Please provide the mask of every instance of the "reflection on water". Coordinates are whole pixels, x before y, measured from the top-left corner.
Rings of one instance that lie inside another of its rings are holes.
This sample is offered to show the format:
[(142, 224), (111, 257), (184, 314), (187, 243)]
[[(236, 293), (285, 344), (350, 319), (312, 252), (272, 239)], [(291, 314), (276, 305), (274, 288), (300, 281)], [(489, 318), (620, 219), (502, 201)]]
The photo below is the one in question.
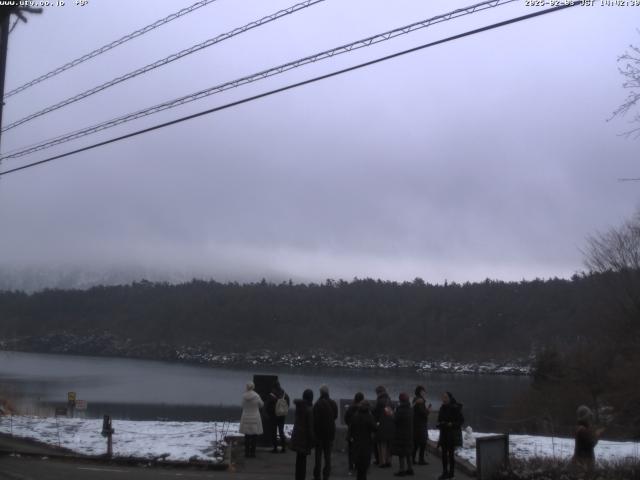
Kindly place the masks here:
[(115, 418), (148, 419), (164, 418), (179, 420), (238, 420), (240, 397), (246, 383), (256, 373), (276, 374), (292, 398), (299, 397), (305, 388), (312, 388), (316, 394), (320, 385), (326, 382), (333, 398), (352, 398), (355, 392), (362, 391), (368, 399), (375, 398), (374, 390), (377, 385), (385, 385), (394, 399), (402, 390), (412, 394), (416, 385), (423, 384), (427, 387), (429, 400), (436, 410), (440, 404), (440, 396), (443, 391), (451, 391), (464, 406), (466, 421), (476, 428), (490, 428), (493, 423), (489, 418), (499, 418), (512, 399), (527, 388), (530, 379), (523, 377), (438, 374), (418, 374), (414, 372), (374, 371), (340, 371), (333, 369), (294, 369), (277, 368), (266, 370), (218, 368), (153, 361), (110, 358), (6, 352), (0, 352), (0, 391), (28, 402), (32, 409), (36, 403), (49, 412), (56, 405), (64, 405), (68, 391), (76, 391), (79, 399), (87, 400), (90, 405), (86, 415), (95, 416), (110, 412)]

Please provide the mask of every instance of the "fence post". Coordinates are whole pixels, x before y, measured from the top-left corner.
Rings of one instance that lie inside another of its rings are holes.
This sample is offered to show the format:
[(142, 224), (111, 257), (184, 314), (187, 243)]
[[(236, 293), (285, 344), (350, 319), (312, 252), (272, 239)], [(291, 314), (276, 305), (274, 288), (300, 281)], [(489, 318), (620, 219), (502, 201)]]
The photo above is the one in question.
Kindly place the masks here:
[(112, 445), (112, 436), (115, 431), (112, 427), (112, 423), (110, 415), (104, 415), (103, 419), (103, 423), (102, 436), (107, 438), (107, 458), (111, 458), (113, 454)]
[(59, 424), (58, 418), (57, 416), (55, 417), (57, 429), (58, 447), (62, 446), (61, 445), (60, 437)]

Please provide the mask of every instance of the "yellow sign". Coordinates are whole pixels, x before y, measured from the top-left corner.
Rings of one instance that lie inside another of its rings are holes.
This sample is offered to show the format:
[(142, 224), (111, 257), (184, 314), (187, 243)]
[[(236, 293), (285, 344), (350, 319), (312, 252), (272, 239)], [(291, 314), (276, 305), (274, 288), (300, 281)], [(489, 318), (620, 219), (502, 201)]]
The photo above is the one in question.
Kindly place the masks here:
[(75, 402), (76, 398), (76, 392), (68, 392), (68, 402)]

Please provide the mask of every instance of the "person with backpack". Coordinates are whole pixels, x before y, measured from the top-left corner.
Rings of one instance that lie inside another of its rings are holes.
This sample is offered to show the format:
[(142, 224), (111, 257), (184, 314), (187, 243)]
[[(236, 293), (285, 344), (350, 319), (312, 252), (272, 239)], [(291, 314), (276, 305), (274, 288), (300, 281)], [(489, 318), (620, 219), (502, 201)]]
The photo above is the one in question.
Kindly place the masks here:
[(464, 422), (464, 418), (462, 414), (462, 404), (458, 403), (450, 391), (442, 394), (442, 405), (439, 411), (437, 425), (440, 431), (438, 443), (438, 447), (442, 449), (442, 458), (443, 472), (439, 479), (441, 480), (454, 478), (454, 468), (455, 464), (454, 457), (455, 448), (462, 446), (462, 426)]
[(324, 467), (322, 470), (322, 480), (328, 480), (331, 472), (331, 454), (336, 431), (335, 422), (338, 416), (338, 408), (336, 402), (329, 397), (329, 389), (327, 385), (320, 386), (320, 397), (316, 402), (313, 407), (314, 430), (316, 438), (314, 473), (314, 480), (320, 480), (322, 458), (324, 455)]
[(278, 453), (278, 432), (280, 436), (281, 449), (280, 452), (283, 453), (286, 451), (286, 442), (284, 432), (284, 428), (285, 420), (289, 410), (290, 402), (289, 396), (286, 393), (281, 387), (279, 381), (276, 381), (269, 395), (269, 399), (267, 408), (267, 412), (271, 419), (273, 424), (272, 435), (272, 440), (273, 446), (272, 453)]

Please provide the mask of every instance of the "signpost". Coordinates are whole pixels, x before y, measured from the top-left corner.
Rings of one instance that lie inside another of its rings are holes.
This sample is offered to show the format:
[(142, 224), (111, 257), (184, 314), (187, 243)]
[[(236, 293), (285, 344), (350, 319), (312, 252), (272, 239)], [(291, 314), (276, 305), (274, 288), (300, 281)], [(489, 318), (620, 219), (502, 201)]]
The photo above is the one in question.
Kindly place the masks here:
[(112, 436), (115, 431), (112, 426), (112, 421), (110, 415), (104, 415), (103, 420), (102, 436), (107, 438), (107, 458), (111, 458), (113, 453), (112, 444)]
[(71, 418), (73, 418), (74, 414), (76, 399), (76, 392), (72, 391), (68, 392), (68, 409), (70, 413)]
[(86, 400), (76, 400), (75, 403), (75, 409), (78, 411), (86, 411), (88, 406), (88, 404)]

